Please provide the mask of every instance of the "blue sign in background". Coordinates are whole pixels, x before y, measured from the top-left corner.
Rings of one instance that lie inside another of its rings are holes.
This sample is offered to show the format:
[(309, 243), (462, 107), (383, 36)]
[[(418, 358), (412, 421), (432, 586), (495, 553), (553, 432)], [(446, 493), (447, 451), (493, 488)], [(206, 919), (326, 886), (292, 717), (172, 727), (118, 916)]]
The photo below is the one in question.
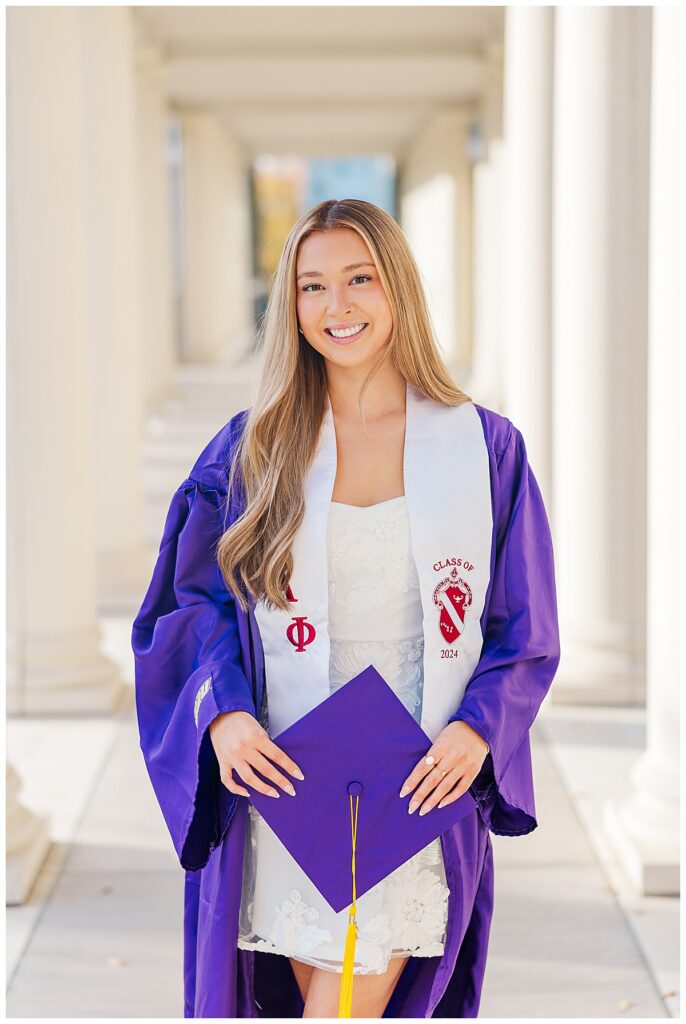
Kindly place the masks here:
[(307, 160), (308, 173), (301, 200), (301, 213), (327, 199), (359, 198), (376, 204), (396, 219), (396, 179), (397, 169), (395, 161), (391, 156), (364, 157), (314, 158)]

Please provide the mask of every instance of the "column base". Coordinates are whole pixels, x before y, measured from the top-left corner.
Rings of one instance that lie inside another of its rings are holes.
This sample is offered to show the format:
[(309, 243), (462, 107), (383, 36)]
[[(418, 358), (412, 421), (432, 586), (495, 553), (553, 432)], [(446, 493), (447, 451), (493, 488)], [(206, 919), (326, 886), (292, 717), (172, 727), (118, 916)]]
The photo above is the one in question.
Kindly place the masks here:
[(23, 643), (16, 638), (7, 659), (7, 715), (62, 714), (71, 716), (80, 714), (111, 713), (124, 707), (130, 687), (121, 678), (118, 667), (101, 653), (100, 646), (100, 631), (95, 627), (69, 637), (62, 634), (54, 637), (24, 638)]
[(559, 670), (550, 689), (550, 701), (556, 705), (588, 705), (596, 707), (645, 707), (645, 684), (643, 675), (635, 676), (623, 674), (612, 675), (600, 674), (580, 679), (576, 676), (569, 676)]
[(680, 892), (680, 873), (678, 839), (659, 834), (641, 835), (632, 813), (635, 801), (631, 798), (623, 802), (605, 801), (603, 811), (603, 825), (607, 838), (631, 883), (639, 894), (646, 896), (678, 896)]
[(6, 906), (14, 906), (23, 905), (27, 900), (51, 847), (51, 842), (47, 818), (35, 818), (33, 824), (33, 832), (26, 846), (19, 852), (7, 856), (6, 863)]
[(645, 705), (645, 652), (631, 642), (626, 630), (614, 623), (605, 623), (602, 628), (589, 626), (585, 633), (585, 641), (579, 641), (580, 627), (561, 629), (562, 660), (550, 691), (553, 704), (583, 704), (595, 706), (641, 707)]
[(145, 545), (140, 547), (98, 553), (98, 612), (102, 614), (127, 614), (140, 605), (150, 580), (150, 551)]
[(17, 773), (11, 765), (6, 764), (7, 815), (6, 870), (6, 906), (22, 905), (27, 899), (50, 849), (51, 843), (48, 817), (38, 816), (22, 805), (18, 798), (21, 782)]

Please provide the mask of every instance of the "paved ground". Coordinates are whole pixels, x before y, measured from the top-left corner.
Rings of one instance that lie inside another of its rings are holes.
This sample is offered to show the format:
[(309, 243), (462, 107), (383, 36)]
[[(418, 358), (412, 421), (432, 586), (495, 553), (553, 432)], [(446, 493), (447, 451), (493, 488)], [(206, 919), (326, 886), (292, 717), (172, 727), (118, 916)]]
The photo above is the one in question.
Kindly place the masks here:
[[(182, 1017), (182, 871), (178, 865), (140, 756), (133, 703), (116, 718), (12, 720), (8, 729), (8, 754), (24, 778), (23, 800), (29, 807), (50, 815), (55, 842), (28, 904), (8, 910), (8, 1017)], [(619, 794), (644, 740), (640, 711), (545, 708), (534, 726), (533, 745), (539, 828), (527, 837), (493, 837), (496, 866), (495, 911), (480, 1015), (484, 1017), (677, 1017), (678, 901), (674, 899), (637, 900), (623, 887), (621, 874), (605, 855), (593, 827), (603, 795)], [(106, 622), (108, 652), (119, 659), (124, 674), (131, 680), (127, 619)]]

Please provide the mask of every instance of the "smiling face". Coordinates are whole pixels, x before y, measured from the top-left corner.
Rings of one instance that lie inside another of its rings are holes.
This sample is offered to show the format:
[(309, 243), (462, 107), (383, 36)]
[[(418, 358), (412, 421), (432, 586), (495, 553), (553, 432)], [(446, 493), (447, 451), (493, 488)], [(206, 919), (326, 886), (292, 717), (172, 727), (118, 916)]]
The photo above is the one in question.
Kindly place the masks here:
[(370, 369), (377, 361), (390, 339), (393, 323), (391, 309), (368, 246), (358, 232), (349, 227), (312, 233), (299, 246), (296, 269), (297, 311), (300, 328), (307, 342), (328, 361), (327, 372), (334, 366)]

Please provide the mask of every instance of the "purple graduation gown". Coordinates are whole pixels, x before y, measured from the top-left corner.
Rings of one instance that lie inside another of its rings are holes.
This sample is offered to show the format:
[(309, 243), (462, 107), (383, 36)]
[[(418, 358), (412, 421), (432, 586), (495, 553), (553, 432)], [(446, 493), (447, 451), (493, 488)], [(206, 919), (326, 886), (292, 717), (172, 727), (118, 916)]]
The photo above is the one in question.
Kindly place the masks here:
[[(215, 558), (215, 545), (226, 526), (241, 514), (241, 489), (226, 509), (226, 470), (248, 410), (236, 414), (208, 444), (172, 498), (151, 582), (132, 628), (139, 739), (147, 769), (185, 875), (184, 932), (184, 1017), (300, 1017), (304, 1007), (287, 956), (237, 949), (238, 926), (248, 799), (231, 794), (222, 783), (208, 728), (216, 714), (241, 709), (257, 716), (264, 688), (264, 663), (254, 609), (244, 614), (225, 585)], [(508, 418), (475, 404), (482, 422), (489, 458), (493, 522), (490, 580), (481, 621), (484, 640), (481, 656), (452, 719), (463, 719), (487, 741), (491, 750), (470, 789), (478, 808), (441, 836), (447, 881), (450, 891), (445, 951), (441, 957), (408, 959), (383, 1017), (477, 1017), (493, 908), (493, 858), (489, 830), (498, 835), (525, 835), (536, 827), (529, 730), (558, 667), (560, 654), (552, 540), (540, 490), (529, 465), (522, 435)], [(195, 694), (207, 678), (212, 685), (200, 705), (197, 726), (194, 715)]]

